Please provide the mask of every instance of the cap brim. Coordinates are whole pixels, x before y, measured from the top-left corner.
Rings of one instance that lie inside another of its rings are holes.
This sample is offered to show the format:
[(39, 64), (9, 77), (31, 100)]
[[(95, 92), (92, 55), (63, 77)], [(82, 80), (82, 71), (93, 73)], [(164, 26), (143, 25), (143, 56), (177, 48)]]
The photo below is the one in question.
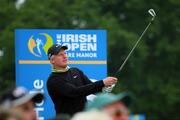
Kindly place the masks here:
[(66, 50), (69, 48), (66, 46), (61, 46), (61, 48), (60, 46), (54, 54), (56, 54), (54, 55), (58, 54), (61, 49)]
[(69, 49), (68, 48), (67, 46), (62, 46), (61, 48), (65, 50)]
[(27, 102), (32, 100), (34, 103), (39, 103), (44, 99), (44, 95), (42, 93), (38, 92), (37, 93), (27, 94), (24, 96), (18, 99), (13, 101), (12, 103), (13, 107), (15, 107), (26, 103)]
[(119, 94), (116, 96), (117, 97), (113, 99), (105, 104), (104, 106), (109, 105), (115, 102), (122, 102), (123, 103), (128, 107), (131, 105), (132, 101), (132, 96), (128, 93), (124, 92)]
[(131, 94), (127, 93), (123, 93), (119, 94), (117, 98), (119, 99), (116, 101), (120, 101), (123, 102), (128, 108), (131, 104), (132, 102), (132, 98), (133, 99)]

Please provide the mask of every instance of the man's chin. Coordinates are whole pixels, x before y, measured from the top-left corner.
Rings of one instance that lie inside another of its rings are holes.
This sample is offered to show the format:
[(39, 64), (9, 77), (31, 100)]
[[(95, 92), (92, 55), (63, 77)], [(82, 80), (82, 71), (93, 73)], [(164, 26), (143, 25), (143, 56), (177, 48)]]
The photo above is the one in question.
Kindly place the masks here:
[(64, 63), (63, 68), (66, 68), (67, 66), (67, 64), (65, 64)]

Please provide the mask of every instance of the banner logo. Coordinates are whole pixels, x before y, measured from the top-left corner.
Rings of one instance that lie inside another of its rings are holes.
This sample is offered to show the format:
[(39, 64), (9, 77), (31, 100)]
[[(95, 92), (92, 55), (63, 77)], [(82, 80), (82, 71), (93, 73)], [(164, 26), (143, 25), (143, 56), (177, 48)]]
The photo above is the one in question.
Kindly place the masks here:
[(45, 33), (40, 33), (37, 35), (33, 35), (29, 38), (28, 43), (28, 48), (31, 54), (32, 54), (37, 57), (42, 57), (44, 53), (45, 54), (47, 55), (47, 52), (49, 48), (53, 45), (53, 40), (51, 36), (49, 34)]

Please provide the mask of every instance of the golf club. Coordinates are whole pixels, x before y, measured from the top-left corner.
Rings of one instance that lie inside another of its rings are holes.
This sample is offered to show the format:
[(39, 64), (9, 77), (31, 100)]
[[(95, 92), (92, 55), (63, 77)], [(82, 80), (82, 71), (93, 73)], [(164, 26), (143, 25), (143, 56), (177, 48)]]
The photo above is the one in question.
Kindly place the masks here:
[(154, 20), (156, 16), (156, 14), (154, 10), (153, 9), (149, 9), (148, 11), (149, 13), (152, 17), (152, 18), (149, 23), (145, 29), (142, 33), (141, 35), (131, 50), (124, 61), (116, 72), (115, 75), (116, 77), (117, 75), (123, 68), (125, 64), (134, 50), (140, 41), (142, 37), (143, 37), (150, 25), (151, 25), (152, 21), (154, 21)]
[[(152, 21), (154, 21), (154, 20), (156, 16), (156, 14), (154, 10), (153, 9), (149, 9), (148, 12), (152, 17), (152, 18), (149, 23), (144, 30), (141, 35), (138, 39), (137, 41), (129, 53), (126, 58), (121, 65), (117, 71), (116, 71), (114, 76), (116, 77), (118, 74), (123, 68), (130, 56), (140, 41), (143, 36), (146, 32), (150, 25), (151, 25)], [(103, 90), (106, 92), (111, 92), (112, 90), (115, 86), (115, 84), (114, 84), (109, 87), (107, 87)]]

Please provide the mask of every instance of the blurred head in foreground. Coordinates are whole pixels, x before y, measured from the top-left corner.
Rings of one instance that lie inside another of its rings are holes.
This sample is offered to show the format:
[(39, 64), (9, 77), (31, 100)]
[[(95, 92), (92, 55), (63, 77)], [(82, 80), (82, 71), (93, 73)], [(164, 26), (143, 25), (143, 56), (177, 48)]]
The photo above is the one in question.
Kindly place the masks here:
[(102, 111), (106, 113), (110, 116), (111, 116), (113, 120), (128, 120), (129, 118), (129, 110), (128, 108), (132, 100), (132, 97), (127, 93), (121, 93), (117, 95), (111, 94), (112, 93), (106, 94), (101, 93), (99, 94), (98, 94), (96, 98), (91, 102), (89, 102), (86, 104), (86, 108), (84, 108), (88, 111), (93, 109), (97, 109)]
[(10, 110), (2, 108), (0, 108), (0, 120), (23, 120), (22, 115), (18, 112), (14, 110)]
[(101, 111), (95, 110), (91, 110), (93, 111), (80, 112), (74, 115), (71, 120), (112, 120), (110, 116)]
[(38, 92), (34, 93), (30, 93), (23, 87), (18, 87), (7, 91), (2, 95), (0, 99), (0, 103), (1, 107), (5, 109), (9, 109), (17, 111), (21, 113), (23, 118), (23, 120), (36, 120), (37, 118), (37, 117), (36, 113), (34, 109), (35, 105), (35, 103), (40, 103), (43, 99), (44, 98), (42, 93)]

